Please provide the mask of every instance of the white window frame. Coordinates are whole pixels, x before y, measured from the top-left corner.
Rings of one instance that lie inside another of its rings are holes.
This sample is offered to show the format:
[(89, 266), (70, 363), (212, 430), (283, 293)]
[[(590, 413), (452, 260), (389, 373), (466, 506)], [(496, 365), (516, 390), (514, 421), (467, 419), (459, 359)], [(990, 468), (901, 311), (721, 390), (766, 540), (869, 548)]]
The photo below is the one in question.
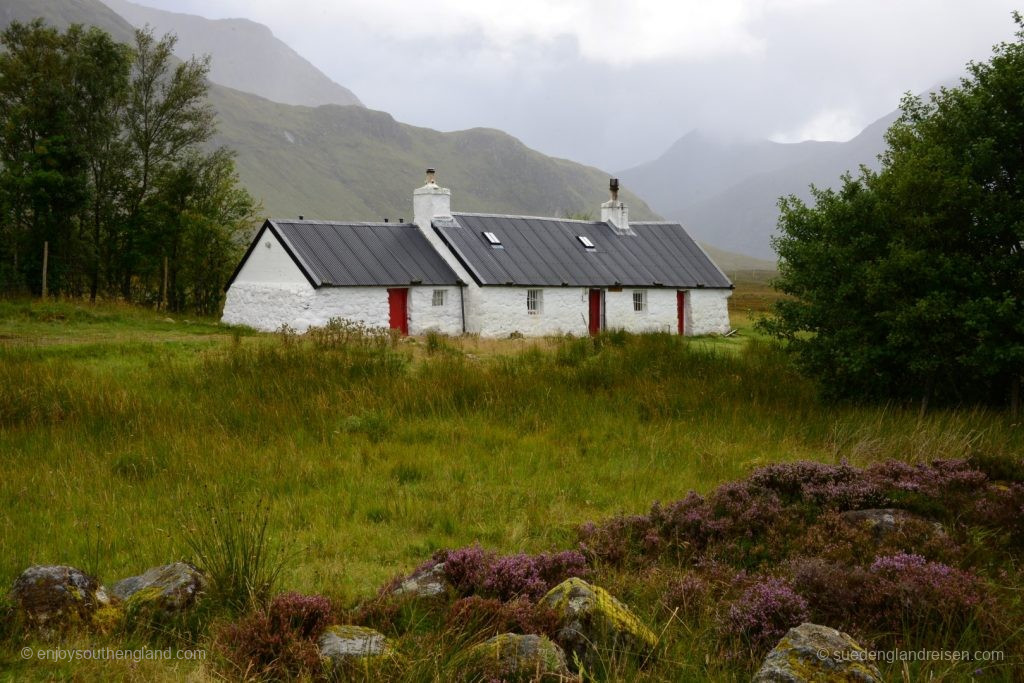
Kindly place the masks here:
[(434, 289), (432, 295), (432, 307), (442, 307), (446, 305), (447, 297), (447, 289)]
[(502, 245), (501, 241), (494, 232), (486, 231), (482, 233), (485, 238), (491, 246), (500, 246)]
[(526, 301), (527, 313), (530, 315), (540, 315), (543, 311), (543, 289), (534, 289), (526, 289)]
[(648, 309), (647, 290), (633, 290), (632, 295), (633, 307), (634, 313), (645, 313)]
[(588, 236), (582, 235), (577, 235), (577, 238), (580, 242), (586, 249), (591, 250), (596, 249), (596, 246), (593, 242)]

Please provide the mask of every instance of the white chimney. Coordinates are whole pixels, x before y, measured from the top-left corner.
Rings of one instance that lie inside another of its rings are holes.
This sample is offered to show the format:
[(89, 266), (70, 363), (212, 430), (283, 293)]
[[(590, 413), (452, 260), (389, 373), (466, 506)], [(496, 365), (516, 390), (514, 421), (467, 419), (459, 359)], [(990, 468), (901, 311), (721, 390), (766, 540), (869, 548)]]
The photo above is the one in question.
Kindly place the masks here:
[(618, 178), (612, 178), (609, 183), (609, 187), (611, 196), (610, 200), (601, 205), (601, 221), (609, 223), (616, 232), (620, 234), (636, 234), (629, 228), (628, 215), (628, 207), (618, 199), (619, 183)]
[(440, 187), (435, 183), (435, 169), (428, 167), (425, 185), (414, 190), (413, 196), (414, 210), (414, 222), (423, 232), (432, 233), (431, 225), (432, 219), (451, 216), (451, 193), (449, 189)]

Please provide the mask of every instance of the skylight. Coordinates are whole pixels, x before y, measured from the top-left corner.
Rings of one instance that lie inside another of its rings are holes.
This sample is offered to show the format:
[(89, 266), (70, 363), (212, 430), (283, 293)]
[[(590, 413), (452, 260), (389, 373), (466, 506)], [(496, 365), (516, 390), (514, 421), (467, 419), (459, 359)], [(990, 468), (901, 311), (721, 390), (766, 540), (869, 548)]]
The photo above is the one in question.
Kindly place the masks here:
[(590, 249), (596, 249), (595, 245), (590, 238), (584, 235), (578, 235), (577, 238), (584, 246), (585, 248)]
[(482, 232), (483, 235), (492, 246), (500, 246), (501, 242), (494, 232)]

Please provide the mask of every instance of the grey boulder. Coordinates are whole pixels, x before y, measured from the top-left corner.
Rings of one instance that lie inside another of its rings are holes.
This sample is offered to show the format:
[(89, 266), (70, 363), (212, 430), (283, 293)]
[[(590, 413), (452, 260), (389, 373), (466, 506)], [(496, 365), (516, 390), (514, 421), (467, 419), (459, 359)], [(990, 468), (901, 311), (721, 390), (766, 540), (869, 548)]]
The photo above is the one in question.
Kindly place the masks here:
[(202, 571), (190, 564), (182, 562), (177, 562), (170, 564), (152, 568), (140, 575), (126, 578), (119, 581), (112, 586), (111, 592), (114, 597), (125, 602), (129, 608), (151, 608), (161, 612), (172, 613), (184, 611), (194, 604), (207, 585), (207, 581)]
[(29, 626), (51, 628), (91, 624), (96, 612), (110, 603), (105, 590), (95, 578), (74, 567), (58, 565), (34, 565), (25, 570), (14, 582), (10, 596)]
[(880, 672), (871, 660), (870, 654), (858, 645), (849, 635), (829, 627), (804, 622), (799, 626), (791, 628), (767, 656), (762, 666), (752, 679), (752, 683), (879, 683), (883, 681)]

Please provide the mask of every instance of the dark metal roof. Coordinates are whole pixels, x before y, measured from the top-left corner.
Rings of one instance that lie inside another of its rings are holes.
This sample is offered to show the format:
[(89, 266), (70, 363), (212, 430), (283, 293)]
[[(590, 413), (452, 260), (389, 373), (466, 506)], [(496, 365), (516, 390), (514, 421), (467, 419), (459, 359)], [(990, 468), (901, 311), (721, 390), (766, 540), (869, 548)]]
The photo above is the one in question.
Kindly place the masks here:
[(235, 276), (266, 229), (273, 232), (313, 286), (407, 286), (411, 284), (434, 285), (460, 285), (460, 279), (413, 223), (378, 223), (272, 219), (265, 222), (236, 271)]
[[(460, 213), (454, 213), (453, 220), (435, 219), (433, 227), (480, 285), (553, 286), (605, 287), (612, 286), (695, 288), (732, 288), (732, 283), (679, 224), (646, 222), (630, 223), (634, 235), (618, 234), (608, 223), (565, 219)], [(484, 236), (485, 231), (494, 233), (501, 243), (500, 247), (491, 245)], [(578, 238), (581, 234), (591, 239), (595, 247), (589, 250)]]

